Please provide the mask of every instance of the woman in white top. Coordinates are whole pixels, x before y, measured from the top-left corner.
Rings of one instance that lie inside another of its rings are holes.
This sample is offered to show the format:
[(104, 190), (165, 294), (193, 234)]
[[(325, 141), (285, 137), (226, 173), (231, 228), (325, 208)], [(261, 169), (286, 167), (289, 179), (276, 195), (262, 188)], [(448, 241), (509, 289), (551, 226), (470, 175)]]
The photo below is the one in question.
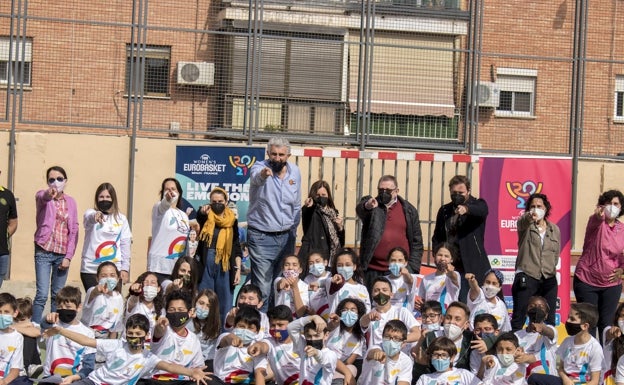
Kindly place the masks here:
[(188, 214), (181, 210), (181, 196), (183, 192), (180, 184), (178, 180), (174, 178), (165, 178), (162, 183), (160, 194), (161, 201), (156, 203), (152, 210), (152, 238), (147, 260), (148, 264), (148, 270), (157, 273), (160, 282), (165, 279), (170, 279), (176, 259), (185, 255), (187, 238), (190, 230)]
[(94, 286), (98, 285), (96, 274), (98, 267), (102, 262), (109, 261), (114, 263), (120, 271), (120, 275), (123, 283), (128, 283), (131, 252), (131, 242), (132, 236), (128, 220), (119, 210), (116, 192), (113, 186), (109, 183), (101, 183), (95, 191), (94, 207), (86, 210), (84, 217), (85, 239), (82, 252), (81, 265), (81, 279), (85, 291)]

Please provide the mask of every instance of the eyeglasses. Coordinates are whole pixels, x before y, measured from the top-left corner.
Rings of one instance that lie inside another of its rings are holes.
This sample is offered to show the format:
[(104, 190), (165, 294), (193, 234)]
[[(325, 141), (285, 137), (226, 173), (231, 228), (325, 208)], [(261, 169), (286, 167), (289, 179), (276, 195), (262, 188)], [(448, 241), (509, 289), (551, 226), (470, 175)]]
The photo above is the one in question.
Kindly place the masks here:
[(403, 341), (402, 339), (398, 338), (392, 338), (384, 337), (383, 340), (386, 341), (393, 341), (397, 343), (402, 343)]
[(444, 353), (433, 353), (431, 357), (433, 358), (431, 359), (448, 359), (451, 357), (448, 354)]
[(379, 195), (380, 194), (384, 193), (391, 194), (396, 190), (396, 188), (390, 189), (389, 188), (387, 189), (379, 188), (378, 191)]
[(442, 314), (440, 313), (431, 313), (429, 314), (424, 314), (422, 315), (422, 319), (435, 319), (435, 318), (440, 316)]
[(55, 178), (50, 178), (48, 179), (48, 183), (51, 184), (55, 182), (55, 181), (62, 182), (66, 179), (62, 176), (59, 176)]

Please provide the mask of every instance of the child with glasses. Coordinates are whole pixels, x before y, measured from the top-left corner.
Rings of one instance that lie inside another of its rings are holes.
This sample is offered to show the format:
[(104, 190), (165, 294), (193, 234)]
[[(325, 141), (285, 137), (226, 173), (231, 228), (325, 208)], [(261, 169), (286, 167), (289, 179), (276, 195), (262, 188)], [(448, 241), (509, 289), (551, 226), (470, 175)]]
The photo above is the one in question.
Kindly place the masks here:
[(456, 368), (453, 364), (455, 357), (458, 353), (457, 347), (453, 341), (446, 337), (439, 337), (432, 342), (427, 349), (427, 355), (433, 368), (435, 368), (435, 372), (424, 374), (417, 380), (416, 385), (439, 384), (470, 385), (477, 385), (482, 382), (472, 373), (466, 369)]
[(406, 326), (401, 320), (389, 320), (383, 328), (383, 339), (380, 345), (375, 345), (371, 346), (367, 353), (363, 364), (362, 373), (357, 384), (366, 385), (379, 385), (383, 384), (406, 385), (410, 385), (412, 381), (412, 368), (413, 362), (410, 357), (401, 350), (407, 338), (408, 331)]
[(442, 311), (442, 307), (440, 302), (431, 300), (426, 302), (421, 306), (421, 314), (422, 320), (421, 324), (422, 334), (422, 338), (428, 331), (441, 331), (441, 324), (443, 320)]

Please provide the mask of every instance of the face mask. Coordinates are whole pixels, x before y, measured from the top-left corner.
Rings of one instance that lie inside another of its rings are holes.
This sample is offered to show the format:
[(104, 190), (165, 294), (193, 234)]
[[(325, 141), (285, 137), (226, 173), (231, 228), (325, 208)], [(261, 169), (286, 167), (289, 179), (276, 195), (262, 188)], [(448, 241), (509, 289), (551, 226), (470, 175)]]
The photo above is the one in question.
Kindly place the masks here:
[(188, 312), (171, 312), (166, 313), (166, 315), (167, 320), (168, 318), (169, 323), (173, 328), (177, 328), (181, 327), (185, 325), (189, 319), (189, 317)]
[(316, 204), (323, 207), (327, 206), (328, 202), (328, 197), (324, 197), (320, 196), (318, 198), (317, 196), (314, 200)]
[(423, 324), (424, 329), (428, 331), (436, 331), (440, 329), (440, 325), (437, 323), (434, 323), (430, 324)]
[(497, 338), (496, 334), (494, 333), (488, 333), (482, 332), (480, 335), (481, 339), (485, 341), (488, 346), (489, 346), (493, 345)]
[(384, 339), (382, 343), (382, 349), (386, 354), (388, 357), (392, 357), (399, 353), (401, 349), (402, 343), (397, 341)]
[(432, 359), (431, 363), (435, 370), (439, 372), (446, 371), (450, 366), (450, 358), (446, 358), (448, 359)]
[(153, 286), (144, 286), (143, 289), (143, 296), (145, 300), (149, 302), (150, 301), (154, 300), (158, 294), (158, 288), (157, 288)]
[(373, 297), (373, 299), (378, 305), (382, 306), (386, 305), (389, 301), (390, 300), (390, 296), (387, 295), (382, 293), (379, 293), (379, 294)]
[(215, 213), (213, 214), (219, 215), (223, 213), (225, 209), (225, 204), (221, 203), (211, 203), (210, 206), (211, 210)]
[(354, 273), (354, 267), (352, 266), (346, 266), (344, 267), (337, 267), (337, 273), (339, 274), (347, 281), (351, 279)]
[(392, 194), (384, 190), (385, 191), (380, 192), (376, 198), (379, 204), (384, 205), (385, 205), (389, 204), (392, 200)]
[(483, 284), (482, 289), (486, 298), (490, 299), (497, 295), (501, 289), (502, 288), (491, 285), (484, 285)]
[(118, 281), (116, 278), (103, 278), (99, 280), (99, 285), (102, 285), (107, 287), (108, 291), (112, 291), (116, 288)]
[(144, 347), (145, 337), (129, 337), (125, 339), (127, 340), (128, 346), (133, 350), (142, 350)]
[(235, 328), (234, 330), (233, 328), (233, 333), (242, 340), (243, 344), (243, 345), (247, 345), (254, 341), (257, 336), (258, 335), (250, 330), (241, 328)]
[(185, 285), (191, 282), (191, 276), (187, 274), (183, 274), (185, 275), (181, 275), (180, 278)]
[(463, 329), (458, 326), (454, 324), (445, 324), (443, 327), (444, 335), (448, 338), (454, 341), (455, 340), (462, 336), (463, 330)]
[(99, 211), (103, 213), (107, 213), (112, 207), (113, 206), (113, 202), (108, 200), (97, 201), (97, 207)]
[(446, 271), (448, 266), (448, 263), (445, 261), (436, 261), (436, 268), (441, 271)]
[(624, 332), (624, 322), (623, 320), (619, 320), (618, 322), (618, 326), (622, 332), (623, 330)]
[(281, 330), (283, 329), (269, 329), (269, 334), (277, 341), (281, 343), (288, 339), (289, 335), (288, 331), (287, 329)]
[(461, 194), (457, 193), (453, 193), (452, 195), (451, 193), (451, 200), (454, 206), (458, 206), (464, 204), (465, 202), (465, 197)]
[(306, 345), (309, 346), (310, 346), (318, 350), (322, 350), (323, 348), (323, 341), (322, 339), (314, 340), (310, 340), (306, 339)]
[(0, 315), (0, 329), (5, 329), (12, 325), (13, 323), (13, 316), (7, 314), (4, 314)]
[(63, 323), (68, 324), (72, 322), (76, 318), (77, 312), (76, 310), (66, 309), (58, 309), (57, 311), (59, 318), (59, 320)]
[(401, 271), (404, 266), (403, 264), (399, 263), (391, 263), (389, 266), (389, 270), (392, 275), (396, 277), (399, 276)]
[(609, 219), (613, 219), (618, 217), (621, 209), (613, 205), (606, 205), (604, 208), (604, 212), (606, 217)]
[(208, 309), (201, 307), (196, 307), (195, 310), (196, 315), (197, 319), (203, 320), (207, 318), (209, 314), (209, 309)]
[(284, 270), (283, 273), (284, 278), (298, 278), (299, 274), (299, 272), (295, 270)]
[(581, 324), (579, 323), (566, 322), (565, 324), (565, 328), (567, 333), (569, 336), (573, 336), (577, 334), (582, 331)]
[(515, 361), (514, 356), (513, 354), (497, 354), (497, 357), (500, 363), (503, 367), (507, 367), (511, 365)]
[(527, 315), (531, 323), (540, 323), (544, 321), (546, 317), (546, 313), (542, 309), (537, 307), (533, 307), (527, 311)]
[(545, 210), (540, 208), (531, 208), (529, 213), (536, 214), (537, 218), (537, 220), (541, 220), (545, 215)]
[(311, 266), (309, 266), (309, 273), (316, 277), (320, 277), (325, 271), (325, 265), (322, 263), (316, 263)]
[(341, 313), (341, 317), (340, 318), (344, 325), (348, 327), (352, 327), (357, 321), (358, 319), (358, 315), (355, 311), (346, 310)]
[(271, 168), (274, 173), (278, 173), (282, 171), (286, 164), (286, 162), (275, 161), (273, 160), (269, 160), (268, 162), (268, 166)]
[(65, 180), (61, 182), (57, 180), (56, 179), (53, 183), (49, 184), (49, 187), (55, 188), (58, 192), (63, 192), (66, 182), (66, 180)]

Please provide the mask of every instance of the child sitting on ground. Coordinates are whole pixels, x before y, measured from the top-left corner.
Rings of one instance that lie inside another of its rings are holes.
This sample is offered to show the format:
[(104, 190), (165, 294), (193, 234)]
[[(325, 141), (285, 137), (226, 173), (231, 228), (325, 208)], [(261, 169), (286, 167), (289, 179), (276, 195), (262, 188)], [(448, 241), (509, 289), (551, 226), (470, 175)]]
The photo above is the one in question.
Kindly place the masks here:
[(519, 351), (519, 342), (517, 336), (512, 332), (507, 332), (500, 335), (497, 339), (492, 350), (497, 354), (495, 355), (485, 355), (482, 360), (477, 376), (483, 380), (484, 385), (493, 385), (497, 384), (508, 385), (526, 385), (525, 377), (526, 365), (516, 363), (515, 358)]
[(358, 384), (365, 385), (380, 385), (384, 384), (405, 385), (410, 385), (412, 381), (412, 367), (413, 363), (409, 356), (400, 350), (407, 339), (407, 328), (403, 322), (399, 320), (390, 320), (385, 325), (383, 329), (383, 339), (381, 344), (371, 346), (366, 354), (366, 358), (363, 363), (362, 374), (358, 380)]
[(311, 383), (317, 385), (330, 385), (336, 368), (338, 358), (335, 352), (329, 349), (325, 346), (328, 336), (327, 326), (323, 318), (317, 315), (313, 315), (298, 319), (292, 322), (288, 326), (288, 331), (293, 341), (294, 350), (300, 357), (300, 368), (299, 383), (304, 384)]

